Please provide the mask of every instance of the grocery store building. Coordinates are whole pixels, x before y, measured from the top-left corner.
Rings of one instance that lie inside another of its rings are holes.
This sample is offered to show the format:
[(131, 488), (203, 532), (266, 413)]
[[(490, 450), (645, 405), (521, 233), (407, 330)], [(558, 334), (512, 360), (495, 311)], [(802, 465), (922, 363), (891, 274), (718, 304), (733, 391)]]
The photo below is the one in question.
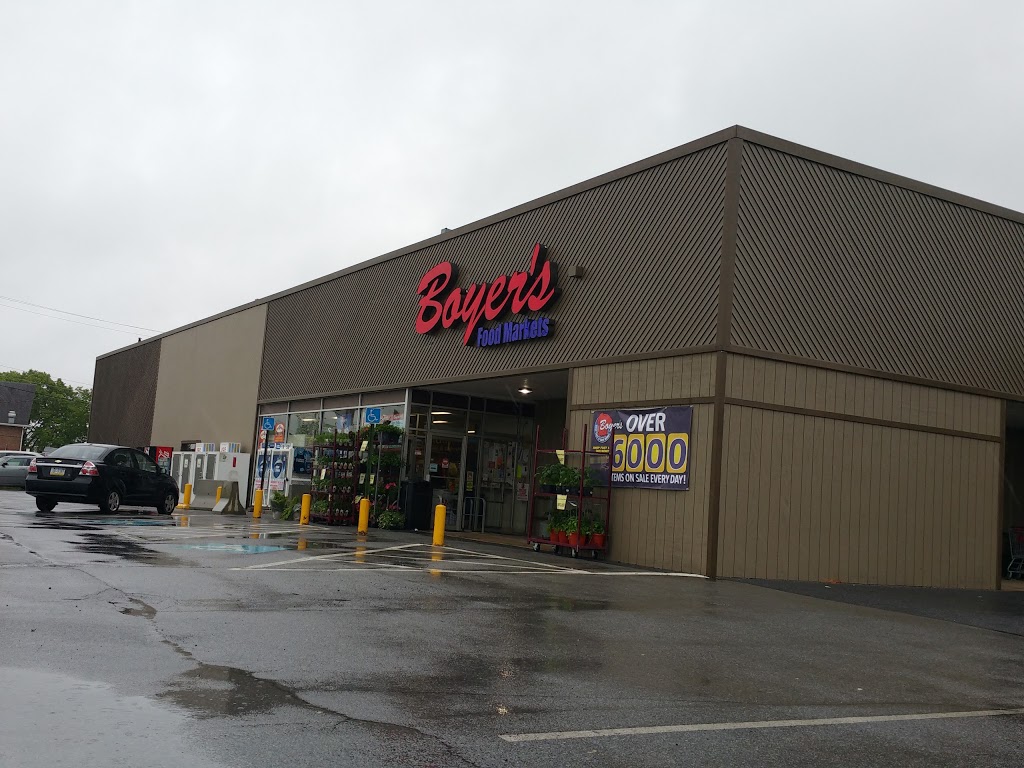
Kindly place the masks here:
[(233, 441), (252, 451), (260, 415), (274, 415), (294, 446), (320, 428), (358, 422), (369, 405), (406, 429), (405, 478), (424, 492), (409, 500), (410, 521), (440, 497), (460, 511), (477, 510), (484, 530), (523, 536), (534, 434), (547, 446), (578, 446), (592, 430), (595, 411), (692, 406), (687, 490), (619, 487), (612, 493), (608, 559), (634, 565), (719, 576), (998, 589), (1006, 530), (1024, 523), (1024, 215), (736, 126), (485, 219), (98, 358), (89, 438), (139, 446)]

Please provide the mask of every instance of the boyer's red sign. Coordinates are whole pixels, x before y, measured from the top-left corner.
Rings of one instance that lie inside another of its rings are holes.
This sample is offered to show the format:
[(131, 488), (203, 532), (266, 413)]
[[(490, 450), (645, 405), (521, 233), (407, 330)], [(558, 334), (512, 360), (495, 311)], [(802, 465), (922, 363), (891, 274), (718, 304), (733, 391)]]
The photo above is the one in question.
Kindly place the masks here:
[(417, 333), (424, 334), (436, 331), (439, 327), (447, 329), (461, 323), (465, 325), (464, 344), (468, 344), (482, 321), (494, 321), (506, 313), (539, 312), (552, 304), (558, 297), (556, 265), (547, 260), (545, 247), (538, 243), (534, 245), (529, 267), (526, 271), (500, 276), (490, 282), (472, 284), (464, 290), (457, 286), (457, 269), (450, 261), (444, 261), (429, 269), (420, 280), (417, 291), (420, 296), (415, 326)]

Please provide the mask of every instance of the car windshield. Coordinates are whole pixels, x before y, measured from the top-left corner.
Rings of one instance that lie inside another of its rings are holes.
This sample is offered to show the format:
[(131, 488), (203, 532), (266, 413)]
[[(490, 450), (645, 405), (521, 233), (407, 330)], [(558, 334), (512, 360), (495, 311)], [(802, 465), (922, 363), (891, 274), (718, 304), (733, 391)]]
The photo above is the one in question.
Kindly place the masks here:
[(102, 458), (110, 449), (108, 446), (100, 446), (84, 444), (74, 444), (61, 447), (55, 450), (46, 457), (49, 458), (65, 458), (87, 460), (95, 461)]

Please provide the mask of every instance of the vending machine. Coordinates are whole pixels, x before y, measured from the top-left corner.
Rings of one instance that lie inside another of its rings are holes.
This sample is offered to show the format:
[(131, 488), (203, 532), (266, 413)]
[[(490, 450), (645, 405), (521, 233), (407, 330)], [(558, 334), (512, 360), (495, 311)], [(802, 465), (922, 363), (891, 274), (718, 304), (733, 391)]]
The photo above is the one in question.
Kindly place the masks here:
[(266, 453), (261, 452), (255, 456), (254, 466), (254, 490), (261, 488), (264, 475), (264, 454), (266, 458), (266, 479), (268, 491), (264, 496), (264, 507), (268, 507), (270, 503), (270, 495), (272, 491), (288, 492), (292, 481), (293, 473), (293, 458), (294, 448), (289, 444), (272, 445)]

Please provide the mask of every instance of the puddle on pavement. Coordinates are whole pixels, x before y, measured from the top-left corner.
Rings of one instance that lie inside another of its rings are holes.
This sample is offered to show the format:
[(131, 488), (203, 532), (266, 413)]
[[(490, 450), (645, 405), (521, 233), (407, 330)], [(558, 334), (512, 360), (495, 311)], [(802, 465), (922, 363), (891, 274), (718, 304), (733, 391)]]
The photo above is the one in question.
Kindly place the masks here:
[(29, 768), (73, 764), (77, 766), (143, 765), (164, 768), (221, 768), (222, 764), (211, 760), (198, 753), (187, 737), (188, 720), (185, 714), (140, 696), (124, 696), (107, 684), (42, 671), (0, 667), (0, 688), (9, 700), (18, 704), (5, 709), (3, 754), (5, 765)]
[(69, 542), (79, 550), (91, 554), (119, 558), (126, 561), (140, 564), (169, 566), (174, 565), (180, 565), (179, 561), (162, 553), (144, 547), (134, 542), (113, 534), (85, 532), (81, 534), (82, 541)]
[(168, 700), (179, 706), (189, 710), (200, 717), (236, 716), (265, 713), (282, 706), (311, 707), (308, 703), (302, 700), (291, 691), (275, 682), (258, 678), (251, 673), (237, 668), (200, 663), (190, 659), (199, 666), (178, 676), (157, 698)]
[(221, 552), (225, 552), (237, 554), (258, 554), (288, 550), (294, 548), (281, 545), (260, 545), (238, 544), (210, 543), (197, 543), (195, 544), (185, 544), (175, 545), (183, 548), (207, 551)]

